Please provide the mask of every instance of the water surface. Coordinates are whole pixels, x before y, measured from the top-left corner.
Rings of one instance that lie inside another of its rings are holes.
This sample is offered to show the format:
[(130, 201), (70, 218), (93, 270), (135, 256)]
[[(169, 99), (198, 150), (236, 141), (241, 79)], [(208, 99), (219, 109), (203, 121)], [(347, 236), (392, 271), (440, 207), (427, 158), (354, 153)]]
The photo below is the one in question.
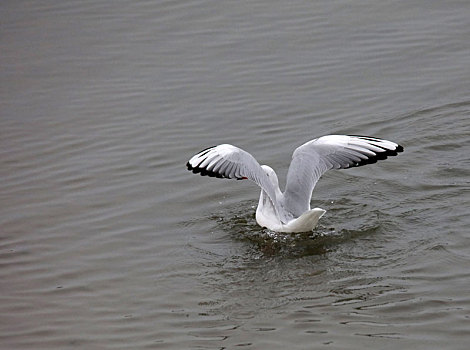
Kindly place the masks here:
[[(381, 348), (466, 349), (470, 327), (470, 245), (469, 241), (470, 109), (470, 6), (464, 1), (296, 1), (198, 2), (62, 1), (59, 5), (44, 0), (1, 3), (0, 68), (0, 348), (10, 349), (234, 349)], [(261, 162), (277, 170), (282, 187), (293, 150), (307, 140), (331, 133), (365, 134), (393, 140), (405, 146), (405, 152), (379, 164), (326, 174), (315, 189), (312, 204), (328, 211), (312, 234), (276, 235), (257, 226), (254, 217), (259, 189), (251, 183), (196, 177), (185, 170), (185, 162), (200, 149), (219, 143), (232, 143), (250, 152)]]

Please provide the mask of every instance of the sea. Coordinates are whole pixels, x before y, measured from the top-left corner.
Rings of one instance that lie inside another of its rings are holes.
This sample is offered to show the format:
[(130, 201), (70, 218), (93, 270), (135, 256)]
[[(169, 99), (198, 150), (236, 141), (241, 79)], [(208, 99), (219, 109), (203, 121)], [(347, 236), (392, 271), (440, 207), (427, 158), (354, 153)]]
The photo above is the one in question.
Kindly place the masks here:
[[(165, 1), (95, 0), (71, 1), (24, 0), (0, 2), (0, 349), (179, 349), (469, 349), (470, 329), (470, 2), (465, 0), (316, 0), (269, 1), (169, 0)], [(314, 188), (311, 206), (327, 210), (312, 233), (279, 234), (258, 226), (254, 218), (260, 190), (254, 183), (197, 176), (186, 170), (186, 162), (201, 149), (224, 143), (234, 144), (275, 169), (283, 189), (293, 150), (305, 142), (327, 134), (353, 134), (385, 138), (404, 146), (403, 154), (363, 167), (327, 172)]]

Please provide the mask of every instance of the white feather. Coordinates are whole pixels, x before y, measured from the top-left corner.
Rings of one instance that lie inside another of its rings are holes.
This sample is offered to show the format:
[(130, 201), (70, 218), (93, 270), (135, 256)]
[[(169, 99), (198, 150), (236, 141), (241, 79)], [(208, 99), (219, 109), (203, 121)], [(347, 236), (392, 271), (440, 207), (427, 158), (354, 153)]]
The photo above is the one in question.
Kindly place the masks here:
[(261, 166), (251, 154), (235, 146), (228, 144), (223, 144), (206, 149), (193, 156), (187, 163), (188, 170), (208, 176), (242, 179), (249, 179), (261, 187), (261, 192), (256, 215), (257, 223), (274, 231), (287, 232), (298, 232), (312, 230), (325, 211), (319, 208), (310, 209), (310, 202), (313, 190), (320, 177), (327, 171), (331, 169), (343, 169), (373, 163), (403, 151), (403, 147), (393, 142), (377, 138), (364, 136), (328, 135), (307, 142), (300, 146), (294, 151), (288, 172), (285, 192), (280, 191), (277, 176), (273, 169), (265, 165)]

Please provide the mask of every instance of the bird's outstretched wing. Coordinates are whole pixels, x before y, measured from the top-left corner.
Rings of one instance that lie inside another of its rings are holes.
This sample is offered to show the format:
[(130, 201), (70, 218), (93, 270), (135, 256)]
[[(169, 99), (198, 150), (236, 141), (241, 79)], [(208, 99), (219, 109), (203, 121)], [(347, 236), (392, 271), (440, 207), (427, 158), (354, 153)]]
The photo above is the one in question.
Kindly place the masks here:
[(192, 157), (186, 164), (188, 169), (194, 173), (198, 173), (203, 176), (234, 179), (240, 180), (244, 179), (248, 179), (254, 182), (264, 190), (270, 199), (276, 209), (281, 220), (286, 220), (283, 217), (283, 211), (280, 210), (275, 188), (273, 184), (256, 159), (249, 153), (235, 146), (228, 144), (223, 144), (211, 147), (201, 151)]
[(364, 136), (328, 135), (310, 141), (300, 146), (294, 151), (288, 172), (286, 186), (284, 194), (284, 202), (285, 208), (295, 216), (299, 216), (310, 208), (310, 202), (313, 190), (320, 177), (327, 171), (331, 169), (342, 169), (360, 166), (377, 162), (377, 160), (385, 159), (389, 156), (394, 156), (403, 151), (403, 147), (393, 142), (377, 138)]

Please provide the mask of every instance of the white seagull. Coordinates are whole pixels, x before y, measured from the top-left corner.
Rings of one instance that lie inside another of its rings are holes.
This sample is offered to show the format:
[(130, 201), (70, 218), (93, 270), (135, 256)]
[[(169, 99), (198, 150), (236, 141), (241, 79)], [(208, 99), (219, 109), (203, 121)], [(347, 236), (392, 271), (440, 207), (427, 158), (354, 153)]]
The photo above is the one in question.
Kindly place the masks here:
[(310, 209), (310, 203), (313, 189), (321, 176), (330, 169), (343, 169), (360, 166), (376, 162), (403, 151), (403, 147), (393, 142), (374, 137), (350, 135), (327, 135), (304, 143), (294, 151), (288, 171), (285, 191), (281, 192), (275, 171), (267, 165), (260, 165), (251, 154), (235, 146), (228, 144), (223, 144), (205, 149), (193, 156), (186, 164), (188, 169), (193, 172), (205, 176), (242, 180), (249, 179), (262, 188), (256, 213), (256, 221), (261, 226), (277, 232), (303, 232), (312, 231), (326, 211), (320, 208)]

